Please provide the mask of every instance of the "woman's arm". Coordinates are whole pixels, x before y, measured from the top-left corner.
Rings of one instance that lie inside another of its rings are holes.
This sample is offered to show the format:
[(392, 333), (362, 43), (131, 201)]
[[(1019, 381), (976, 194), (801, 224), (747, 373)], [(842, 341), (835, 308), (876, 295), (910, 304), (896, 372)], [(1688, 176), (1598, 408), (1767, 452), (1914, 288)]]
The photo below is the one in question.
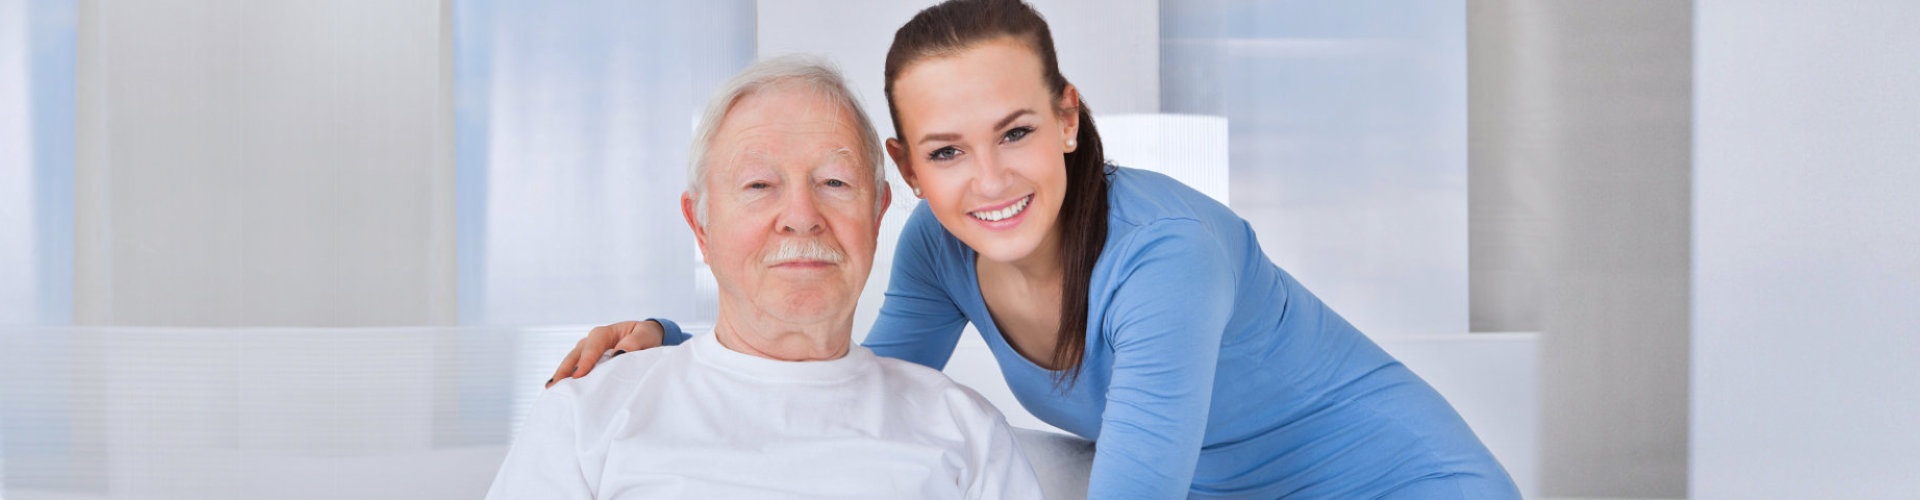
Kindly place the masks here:
[(575, 348), (565, 356), (553, 375), (545, 384), (550, 388), (557, 380), (582, 377), (591, 372), (608, 349), (617, 349), (614, 355), (668, 345), (678, 345), (689, 338), (675, 323), (664, 318), (651, 318), (643, 321), (625, 321), (593, 328), (586, 337), (577, 342)]
[(1105, 320), (1114, 360), (1089, 486), (1089, 498), (1184, 498), (1188, 495), (1207, 424), (1222, 334), (1234, 306), (1236, 279), (1225, 252), (1197, 221), (1183, 219), (1158, 222), (1134, 235), (1121, 253), (1112, 297)]
[(946, 246), (959, 244), (951, 240), (925, 205), (921, 204), (911, 215), (897, 243), (888, 289), (878, 317), (862, 344), (879, 355), (908, 361), (941, 370), (950, 358), (967, 319), (960, 310), (940, 277), (943, 266), (953, 266), (953, 249)]

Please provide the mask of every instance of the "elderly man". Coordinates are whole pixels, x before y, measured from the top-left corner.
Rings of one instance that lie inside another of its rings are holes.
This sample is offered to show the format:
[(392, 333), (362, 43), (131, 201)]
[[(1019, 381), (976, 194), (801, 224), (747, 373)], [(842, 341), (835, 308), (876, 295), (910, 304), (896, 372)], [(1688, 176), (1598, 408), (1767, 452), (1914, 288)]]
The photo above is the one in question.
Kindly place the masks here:
[(488, 498), (1039, 498), (1039, 484), (1001, 415), (981, 397), (930, 368), (876, 356), (850, 340), (855, 303), (871, 267), (880, 219), (889, 201), (876, 132), (834, 69), (800, 57), (761, 61), (734, 78), (711, 100), (694, 140), (688, 190), (680, 206), (722, 291), (714, 334), (609, 360), (592, 377), (563, 380), (540, 396), (491, 488)]

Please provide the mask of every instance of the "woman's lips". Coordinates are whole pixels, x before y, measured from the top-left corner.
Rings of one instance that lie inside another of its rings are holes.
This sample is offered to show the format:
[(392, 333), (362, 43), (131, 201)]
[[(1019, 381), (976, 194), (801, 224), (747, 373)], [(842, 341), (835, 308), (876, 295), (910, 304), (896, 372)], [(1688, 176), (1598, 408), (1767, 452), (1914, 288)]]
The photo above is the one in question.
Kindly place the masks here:
[(1031, 194), (994, 208), (972, 211), (966, 213), (974, 222), (992, 230), (1003, 230), (1017, 226), (1023, 220), (1027, 210), (1030, 206), (1033, 196)]
[(982, 221), (990, 222), (1003, 221), (1022, 214), (1031, 202), (1032, 194), (1013, 200), (998, 206), (967, 212), (969, 216)]

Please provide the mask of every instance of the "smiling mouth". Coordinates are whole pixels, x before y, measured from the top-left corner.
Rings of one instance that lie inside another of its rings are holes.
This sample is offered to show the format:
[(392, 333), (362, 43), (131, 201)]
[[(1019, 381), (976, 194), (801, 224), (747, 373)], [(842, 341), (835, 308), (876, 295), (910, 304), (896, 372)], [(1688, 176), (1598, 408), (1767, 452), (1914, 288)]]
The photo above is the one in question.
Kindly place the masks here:
[(1018, 200), (1011, 204), (1001, 208), (993, 210), (984, 210), (967, 212), (970, 216), (984, 221), (993, 222), (1001, 221), (1021, 214), (1028, 206), (1033, 199), (1031, 194)]

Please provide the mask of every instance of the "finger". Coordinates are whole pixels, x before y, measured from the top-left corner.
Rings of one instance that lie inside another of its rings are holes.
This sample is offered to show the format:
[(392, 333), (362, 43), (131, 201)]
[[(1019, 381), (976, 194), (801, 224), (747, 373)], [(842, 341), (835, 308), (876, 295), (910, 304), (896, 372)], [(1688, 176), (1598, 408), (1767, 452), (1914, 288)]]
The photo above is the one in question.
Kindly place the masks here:
[(553, 375), (546, 383), (546, 387), (550, 387), (557, 381), (564, 378), (568, 378), (575, 369), (576, 361), (581, 351), (576, 343), (576, 348), (566, 356), (558, 367)]
[(615, 348), (631, 352), (662, 346), (664, 333), (657, 325), (650, 321), (632, 321), (625, 324), (625, 330)]
[(580, 346), (576, 351), (576, 366), (574, 371), (570, 376), (577, 378), (588, 374), (614, 342), (613, 333), (608, 327), (603, 326), (592, 329), (587, 337), (581, 341)]
[(633, 329), (627, 334), (621, 336), (614, 348), (630, 352), (642, 350), (658, 346), (657, 342), (650, 344), (646, 341), (647, 337), (640, 329)]

